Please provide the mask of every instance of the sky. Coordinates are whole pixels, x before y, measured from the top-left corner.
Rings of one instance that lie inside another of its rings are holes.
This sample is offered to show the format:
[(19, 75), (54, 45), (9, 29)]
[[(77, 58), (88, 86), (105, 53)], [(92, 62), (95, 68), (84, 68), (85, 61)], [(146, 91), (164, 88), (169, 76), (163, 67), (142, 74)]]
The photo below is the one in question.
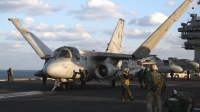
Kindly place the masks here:
[[(122, 48), (122, 53), (131, 54), (156, 30), (185, 0), (0, 0), (0, 65), (0, 70), (6, 70), (10, 67), (16, 70), (41, 70), (44, 64), (44, 60), (39, 57), (27, 42), (8, 18), (19, 18), (23, 26), (33, 33), (49, 47), (53, 51), (62, 46), (74, 46), (81, 49), (99, 51), (104, 52), (120, 17), (125, 20)], [(180, 37), (180, 33), (177, 28), (181, 27), (182, 22), (186, 23), (190, 18), (189, 13), (195, 13), (199, 14), (199, 7), (196, 2), (198, 0), (194, 0), (183, 14), (178, 21), (177, 20), (151, 53), (158, 55), (159, 58), (164, 59), (168, 59), (168, 57), (176, 57), (180, 59), (187, 59), (194, 60), (194, 50), (185, 50), (181, 45), (187, 40), (182, 40)]]

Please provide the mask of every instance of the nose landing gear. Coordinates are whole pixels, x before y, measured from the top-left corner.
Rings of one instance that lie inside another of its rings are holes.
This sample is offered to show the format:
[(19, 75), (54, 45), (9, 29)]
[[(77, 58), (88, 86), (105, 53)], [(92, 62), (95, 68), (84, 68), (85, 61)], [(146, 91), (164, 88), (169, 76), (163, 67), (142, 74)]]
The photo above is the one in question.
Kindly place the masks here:
[(62, 82), (61, 79), (55, 79), (54, 87), (53, 87), (52, 91), (53, 91), (58, 87), (63, 90), (67, 90), (74, 89), (74, 83), (72, 82)]

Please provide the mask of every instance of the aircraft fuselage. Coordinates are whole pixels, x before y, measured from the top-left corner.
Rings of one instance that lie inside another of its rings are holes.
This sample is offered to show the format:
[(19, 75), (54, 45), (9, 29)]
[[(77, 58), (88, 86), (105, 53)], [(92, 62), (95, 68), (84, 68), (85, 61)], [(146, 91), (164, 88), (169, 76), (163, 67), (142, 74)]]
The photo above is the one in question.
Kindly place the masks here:
[[(104, 62), (106, 58), (99, 58), (98, 60), (92, 55), (98, 55), (96, 54), (100, 52), (86, 51), (82, 50), (72, 47), (64, 47), (66, 46), (59, 48), (56, 50), (54, 52), (51, 57), (44, 66), (43, 69), (44, 74), (48, 77), (57, 79), (58, 78), (67, 79), (80, 78), (80, 75), (76, 73), (79, 72), (79, 69), (88, 71), (87, 77), (86, 77), (87, 79), (96, 77), (95, 72), (95, 68), (96, 70), (97, 66)], [(107, 73), (109, 71), (105, 68), (102, 68), (100, 67), (102, 74), (105, 72)]]

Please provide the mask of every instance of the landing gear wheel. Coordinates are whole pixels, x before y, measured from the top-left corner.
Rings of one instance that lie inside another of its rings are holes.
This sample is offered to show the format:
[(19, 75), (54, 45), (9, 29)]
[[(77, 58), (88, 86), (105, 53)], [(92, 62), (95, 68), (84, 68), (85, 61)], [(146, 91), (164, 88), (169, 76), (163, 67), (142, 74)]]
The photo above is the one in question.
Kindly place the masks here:
[(73, 82), (62, 82), (61, 87), (62, 90), (68, 90), (73, 89)]
[(179, 75), (177, 74), (173, 77), (178, 79), (179, 77)]
[(112, 82), (112, 87), (115, 88), (117, 87), (117, 83), (115, 79), (113, 79)]

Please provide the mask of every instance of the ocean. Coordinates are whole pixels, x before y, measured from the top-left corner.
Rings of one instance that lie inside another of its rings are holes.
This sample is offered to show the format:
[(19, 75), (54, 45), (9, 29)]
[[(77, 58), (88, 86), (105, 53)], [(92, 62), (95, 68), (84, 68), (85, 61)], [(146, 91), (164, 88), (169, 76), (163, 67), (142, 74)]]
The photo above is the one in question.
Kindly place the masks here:
[[(13, 75), (14, 73), (13, 77), (16, 78), (40, 78), (33, 75), (38, 71), (40, 70), (13, 70)], [(0, 70), (0, 80), (4, 80), (8, 78), (7, 71), (8, 70)]]

